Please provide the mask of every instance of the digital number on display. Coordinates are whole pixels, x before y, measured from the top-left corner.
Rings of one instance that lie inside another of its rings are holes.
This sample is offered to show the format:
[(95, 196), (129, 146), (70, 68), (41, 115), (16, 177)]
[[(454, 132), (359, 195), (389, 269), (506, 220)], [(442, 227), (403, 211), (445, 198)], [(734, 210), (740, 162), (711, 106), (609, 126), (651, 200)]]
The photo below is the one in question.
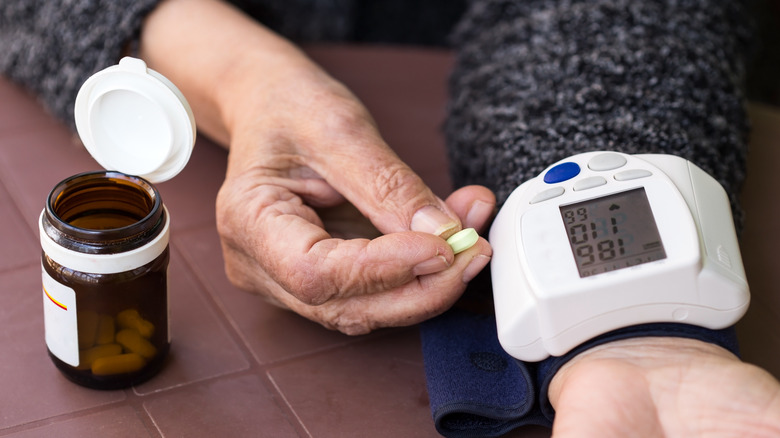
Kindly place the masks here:
[(580, 277), (587, 277), (659, 260), (665, 259), (666, 255), (644, 187), (632, 190), (559, 207)]

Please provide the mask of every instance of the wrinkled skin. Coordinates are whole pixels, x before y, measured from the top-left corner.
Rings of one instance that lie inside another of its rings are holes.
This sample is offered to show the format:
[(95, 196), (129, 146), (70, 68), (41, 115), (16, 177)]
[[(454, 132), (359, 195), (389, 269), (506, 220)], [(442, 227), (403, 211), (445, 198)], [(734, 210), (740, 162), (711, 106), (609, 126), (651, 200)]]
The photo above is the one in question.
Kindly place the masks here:
[[(378, 327), (414, 324), (448, 309), (463, 291), (470, 276), (477, 273), (465, 272), (473, 260), (477, 271), (486, 265), (492, 250), (483, 238), (471, 249), (455, 257), (443, 238), (462, 228), (460, 218), (471, 221), (466, 225), (483, 228), (495, 204), (493, 194), (483, 187), (467, 187), (453, 194), (446, 203), (438, 199), (381, 139), (368, 113), (346, 89), (325, 75), (314, 75), (298, 79), (289, 76), (257, 98), (257, 113), (269, 116), (248, 121), (232, 138), (228, 172), (217, 201), (217, 216), (229, 279), (242, 288), (260, 293), (274, 301), (330, 328), (350, 334), (365, 333)], [(428, 210), (445, 221), (432, 227), (425, 217)]]
[(716, 437), (780, 437), (780, 386), (775, 378), (758, 367), (742, 362), (729, 352), (717, 346), (699, 341), (679, 338), (638, 338), (609, 343), (582, 353), (559, 370), (550, 385), (549, 397), (557, 412), (553, 431), (555, 437)]

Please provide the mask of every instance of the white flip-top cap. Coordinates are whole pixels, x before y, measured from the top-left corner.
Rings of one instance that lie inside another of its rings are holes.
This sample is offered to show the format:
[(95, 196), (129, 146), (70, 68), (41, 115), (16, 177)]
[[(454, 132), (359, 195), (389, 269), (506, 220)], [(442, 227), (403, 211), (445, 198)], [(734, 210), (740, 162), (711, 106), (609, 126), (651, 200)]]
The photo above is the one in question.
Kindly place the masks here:
[(184, 167), (189, 159), (194, 145), (196, 130), (193, 113), (186, 99), (173, 83), (157, 72), (147, 67), (143, 60), (125, 56), (118, 64), (96, 73), (83, 84), (77, 96), (75, 106), (75, 120), (78, 133), (86, 148), (97, 162), (106, 169), (142, 177), (153, 183), (163, 182), (177, 175)]

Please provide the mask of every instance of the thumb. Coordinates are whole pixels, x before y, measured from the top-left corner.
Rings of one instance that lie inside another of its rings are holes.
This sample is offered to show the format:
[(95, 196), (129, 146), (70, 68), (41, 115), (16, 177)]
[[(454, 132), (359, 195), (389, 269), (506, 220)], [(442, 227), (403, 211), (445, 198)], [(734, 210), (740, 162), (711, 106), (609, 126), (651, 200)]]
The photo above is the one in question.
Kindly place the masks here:
[(408, 230), (432, 234), (446, 239), (461, 229), (461, 222), (458, 216), (444, 201), (437, 197), (418, 175), (390, 151), (386, 156), (375, 158), (370, 165), (360, 169), (352, 175), (354, 179), (343, 183), (353, 185), (356, 196), (346, 195), (372, 222), (383, 233), (404, 231)]

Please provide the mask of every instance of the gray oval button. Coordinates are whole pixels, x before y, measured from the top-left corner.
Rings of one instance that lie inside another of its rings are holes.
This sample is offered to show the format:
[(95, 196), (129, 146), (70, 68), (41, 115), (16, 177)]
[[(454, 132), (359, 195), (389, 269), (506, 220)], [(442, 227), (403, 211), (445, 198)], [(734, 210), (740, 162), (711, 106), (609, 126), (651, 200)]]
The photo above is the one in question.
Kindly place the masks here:
[(614, 174), (614, 179), (618, 181), (625, 181), (647, 177), (651, 176), (652, 172), (642, 169), (635, 169), (631, 170), (628, 170)]
[(602, 177), (597, 176), (591, 177), (580, 180), (576, 182), (573, 186), (573, 190), (578, 191), (584, 190), (603, 185), (607, 183), (606, 179)]
[(594, 171), (603, 171), (616, 169), (625, 165), (627, 162), (626, 158), (622, 155), (615, 153), (602, 153), (592, 158), (588, 163), (588, 168)]
[(531, 199), (530, 204), (533, 204), (545, 201), (562, 195), (565, 191), (563, 187), (554, 187), (540, 192)]

